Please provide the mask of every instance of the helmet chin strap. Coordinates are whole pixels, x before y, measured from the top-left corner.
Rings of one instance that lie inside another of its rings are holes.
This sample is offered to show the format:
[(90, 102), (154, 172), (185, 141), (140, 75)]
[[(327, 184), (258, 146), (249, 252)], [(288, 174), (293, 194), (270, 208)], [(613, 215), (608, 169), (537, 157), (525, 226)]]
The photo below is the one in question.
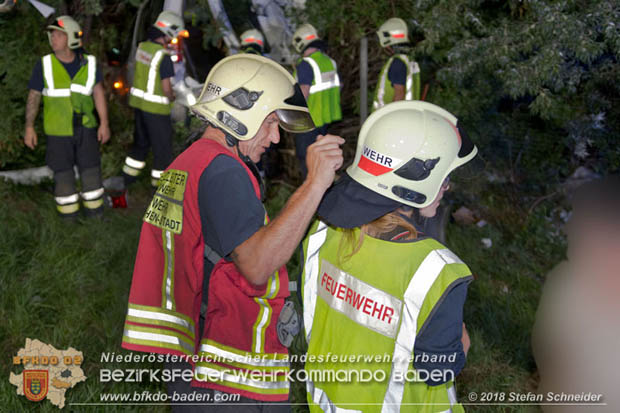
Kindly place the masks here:
[(256, 179), (258, 183), (260, 191), (260, 197), (262, 203), (265, 198), (265, 188), (264, 183), (257, 166), (256, 165), (249, 156), (245, 155), (241, 150), (239, 146), (240, 141), (228, 133), (224, 131), (226, 140), (228, 146), (236, 148), (237, 153), (240, 158), (252, 173)]

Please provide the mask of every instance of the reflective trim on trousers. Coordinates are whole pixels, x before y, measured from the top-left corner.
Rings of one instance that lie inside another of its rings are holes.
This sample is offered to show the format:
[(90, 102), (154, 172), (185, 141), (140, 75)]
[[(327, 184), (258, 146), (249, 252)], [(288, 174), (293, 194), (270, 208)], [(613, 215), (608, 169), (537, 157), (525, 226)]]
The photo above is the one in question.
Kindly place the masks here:
[(102, 197), (104, 193), (104, 188), (102, 187), (97, 189), (85, 192), (80, 193), (81, 196), (83, 200), (91, 201), (96, 199)]
[(127, 175), (135, 177), (139, 176), (141, 172), (141, 170), (135, 169), (125, 164), (126, 165), (123, 165), (122, 171)]
[(78, 193), (66, 196), (59, 196), (55, 197), (55, 202), (59, 205), (65, 205), (79, 202), (79, 196)]
[(83, 203), (84, 207), (88, 209), (95, 209), (99, 208), (103, 206), (103, 198), (100, 198), (100, 199), (89, 201), (84, 200)]
[(315, 311), (319, 270), (319, 251), (326, 239), (328, 226), (320, 220), (316, 231), (309, 237), (306, 260), (304, 267), (304, 282), (303, 309), (304, 325), (306, 332), (306, 337), (308, 342), (310, 341), (313, 318)]
[(139, 170), (143, 169), (145, 167), (146, 163), (145, 161), (140, 161), (127, 156), (125, 159), (125, 164), (130, 167)]
[(403, 397), (405, 382), (397, 381), (395, 377), (404, 377), (409, 365), (408, 361), (414, 349), (417, 329), (417, 320), (425, 298), (435, 281), (439, 276), (445, 265), (450, 264), (463, 263), (460, 259), (448, 249), (432, 250), (425, 258), (411, 279), (404, 295), (405, 306), (401, 323), (394, 349), (391, 375), (385, 397), (382, 413), (386, 413), (392, 411), (388, 406), (401, 405)]
[(59, 213), (64, 214), (71, 214), (76, 212), (79, 210), (79, 206), (78, 202), (73, 204), (61, 205), (57, 205), (57, 209)]

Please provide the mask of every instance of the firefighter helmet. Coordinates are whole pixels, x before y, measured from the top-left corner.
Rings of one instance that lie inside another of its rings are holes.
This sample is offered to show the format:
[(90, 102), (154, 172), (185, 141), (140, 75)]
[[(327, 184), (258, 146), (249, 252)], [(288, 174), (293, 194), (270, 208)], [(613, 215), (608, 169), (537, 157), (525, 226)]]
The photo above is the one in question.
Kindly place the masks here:
[(250, 29), (242, 33), (240, 37), (241, 39), (241, 46), (244, 47), (256, 46), (262, 52), (264, 49), (264, 44), (265, 40), (262, 34), (259, 30), (254, 29)]
[(51, 46), (51, 30), (57, 30), (63, 32), (67, 35), (68, 47), (71, 49), (76, 49), (82, 46), (82, 37), (83, 33), (80, 26), (73, 18), (69, 16), (64, 15), (56, 18), (53, 23), (47, 26), (48, 34), (49, 41)]
[(205, 84), (196, 104), (191, 107), (192, 112), (202, 120), (210, 123), (238, 140), (249, 140), (255, 136), (265, 118), (274, 111), (278, 116), (280, 125), (284, 130), (295, 133), (307, 132), (315, 128), (301, 90), (293, 78), (282, 66), (267, 58), (252, 54), (237, 54), (223, 59), (212, 68), (206, 79)]
[(295, 49), (299, 53), (301, 53), (313, 42), (320, 39), (316, 30), (312, 25), (308, 24), (304, 24), (298, 28), (293, 35), (292, 43)]
[(372, 191), (403, 204), (418, 208), (423, 208), (431, 204), (438, 195), (444, 181), (453, 170), (474, 158), (477, 153), (477, 149), (464, 132), (454, 115), (436, 105), (422, 101), (398, 101), (385, 106), (372, 113), (364, 123), (360, 132), (354, 162), (346, 171), (352, 179)]
[(382, 47), (392, 46), (392, 45), (408, 43), (409, 41), (407, 24), (400, 18), (395, 17), (389, 19), (380, 26), (377, 32), (376, 32)]
[(183, 20), (180, 16), (173, 12), (169, 11), (162, 11), (159, 15), (156, 21), (153, 26), (158, 29), (167, 36), (171, 38), (177, 38), (184, 29), (184, 24)]

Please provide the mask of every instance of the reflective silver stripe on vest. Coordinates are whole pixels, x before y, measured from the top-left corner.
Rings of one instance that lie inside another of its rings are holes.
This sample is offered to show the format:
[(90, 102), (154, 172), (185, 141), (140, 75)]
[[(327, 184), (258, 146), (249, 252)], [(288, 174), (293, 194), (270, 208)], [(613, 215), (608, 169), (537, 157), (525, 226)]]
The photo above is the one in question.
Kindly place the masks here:
[[(457, 404), (458, 403), (456, 393), (455, 387), (454, 385), (447, 389), (448, 398), (450, 402), (451, 407)], [(449, 409), (439, 412), (440, 413), (452, 413), (452, 408), (449, 408)]]
[(158, 342), (163, 342), (177, 345), (184, 348), (191, 354), (195, 353), (194, 352), (193, 346), (189, 344), (175, 336), (164, 334), (137, 331), (128, 329), (124, 329), (124, 335), (130, 338), (149, 341)]
[(236, 374), (230, 374), (225, 370), (218, 370), (203, 366), (195, 366), (195, 372), (196, 374), (208, 376), (209, 378), (216, 377), (220, 378), (220, 380), (244, 385), (260, 389), (289, 389), (289, 383), (287, 380), (281, 381), (269, 380), (271, 381), (259, 381), (250, 379), (251, 373), (245, 374), (247, 372), (240, 372), (235, 370)]
[(87, 55), (87, 67), (88, 73), (86, 85), (82, 85), (74, 83), (71, 83), (70, 88), (57, 89), (55, 88), (52, 65), (51, 55), (45, 55), (42, 62), (44, 76), (47, 87), (43, 89), (42, 93), (44, 96), (55, 97), (70, 97), (71, 92), (79, 93), (87, 96), (91, 95), (95, 84), (96, 62), (96, 58), (91, 55)]
[(158, 70), (157, 72), (158, 65), (165, 53), (163, 50), (158, 50), (154, 55), (150, 63), (147, 81), (147, 87), (146, 91), (133, 87), (130, 89), (130, 94), (150, 102), (162, 104), (170, 104), (169, 100), (166, 96), (162, 96), (154, 94), (155, 88), (155, 83), (158, 78)]
[(82, 94), (88, 96), (92, 94), (95, 83), (96, 61), (95, 57), (91, 55), (87, 55), (88, 66), (87, 68), (88, 72), (86, 84), (85, 85), (81, 85), (73, 83), (71, 85), (71, 91), (73, 92)]
[(319, 251), (321, 247), (325, 242), (328, 230), (327, 226), (324, 222), (320, 221), (316, 231), (309, 238), (308, 243), (307, 254), (304, 267), (305, 278), (304, 279), (303, 311), (304, 321), (304, 327), (306, 331), (306, 336), (308, 343), (310, 340), (312, 326), (316, 303), (319, 271)]
[(132, 168), (137, 169), (142, 169), (146, 166), (146, 162), (136, 160), (128, 156), (125, 159), (125, 164)]
[(271, 320), (272, 310), (267, 299), (271, 298), (275, 295), (277, 287), (277, 278), (279, 275), (277, 270), (275, 273), (270, 276), (269, 292), (264, 297), (258, 298), (256, 300), (261, 308), (259, 314), (262, 313), (261, 319), (255, 329), (255, 348), (252, 350), (257, 353), (264, 353), (264, 342), (263, 331), (266, 325)]
[(247, 364), (259, 367), (289, 367), (289, 364), (287, 360), (276, 360), (268, 358), (262, 358), (266, 354), (261, 354), (261, 357), (253, 357), (252, 353), (246, 356), (228, 351), (214, 346), (210, 344), (201, 344), (200, 351), (203, 352), (213, 354), (224, 360), (230, 360), (239, 363)]
[(169, 231), (165, 231), (165, 239), (166, 245), (164, 246), (167, 259), (167, 266), (165, 270), (165, 282), (166, 304), (166, 309), (172, 310), (174, 306), (174, 299), (172, 289), (172, 283), (174, 259), (174, 253), (172, 245), (173, 241), (173, 234)]
[(311, 65), (313, 71), (314, 77), (314, 83), (309, 90), (309, 94), (312, 94), (332, 88), (340, 86), (339, 77), (338, 77), (336, 64), (334, 60), (330, 58), (334, 68), (334, 70), (328, 72), (322, 73), (317, 62), (313, 59), (309, 57), (306, 57), (302, 59), (307, 62)]
[(408, 361), (413, 353), (417, 330), (417, 320), (425, 298), (435, 281), (439, 276), (446, 264), (464, 263), (453, 253), (447, 249), (431, 251), (423, 261), (411, 279), (404, 295), (405, 306), (401, 324), (396, 340), (393, 356), (391, 375), (384, 401), (382, 413), (390, 412), (394, 407), (401, 405), (404, 392), (404, 382), (395, 380), (396, 375), (404, 378), (409, 366)]
[(143, 91), (134, 87), (132, 87), (130, 91), (130, 94), (150, 102), (162, 104), (169, 104), (169, 100), (167, 97), (146, 93)]
[[(416, 61), (412, 61), (405, 55), (398, 55), (405, 60), (408, 71), (407, 71), (405, 100), (413, 100), (413, 76), (421, 71)], [(384, 99), (386, 82), (388, 79), (389, 68), (394, 60), (398, 56), (392, 56), (386, 64), (384, 72), (379, 81), (379, 87), (377, 93), (376, 100), (372, 103), (375, 110), (385, 105)]]
[(81, 193), (81, 197), (85, 200), (94, 200), (100, 198), (104, 193), (104, 188), (100, 188), (98, 189)]
[(320, 407), (323, 412), (328, 413), (361, 413), (360, 410), (345, 409), (337, 407), (329, 398), (325, 392), (319, 388), (315, 386), (312, 381), (308, 380), (307, 383), (307, 392), (311, 395), (312, 401)]
[(79, 197), (78, 193), (67, 196), (65, 196), (55, 197), (55, 200), (58, 205), (65, 205), (73, 203), (79, 202)]
[(43, 72), (44, 76), (47, 87), (43, 89), (42, 93), (44, 96), (55, 97), (70, 97), (71, 91), (70, 89), (56, 89), (54, 85), (54, 81), (52, 65), (51, 55), (47, 55), (42, 58)]
[(153, 312), (139, 309), (129, 308), (127, 313), (129, 317), (130, 316), (153, 320), (164, 321), (179, 325), (189, 330), (194, 336), (194, 325), (179, 317), (164, 313), (160, 312)]
[(376, 100), (372, 103), (375, 110), (385, 105), (384, 99), (385, 91), (385, 85), (387, 78), (387, 73), (389, 70), (389, 66), (394, 58), (392, 55), (386, 64), (386, 68), (383, 74), (379, 80), (379, 87), (377, 93)]
[(413, 78), (415, 74), (420, 72), (419, 66), (416, 61), (411, 61), (405, 56), (404, 56), (407, 63), (408, 71), (408, 75), (406, 81), (406, 91), (405, 100), (413, 100)]

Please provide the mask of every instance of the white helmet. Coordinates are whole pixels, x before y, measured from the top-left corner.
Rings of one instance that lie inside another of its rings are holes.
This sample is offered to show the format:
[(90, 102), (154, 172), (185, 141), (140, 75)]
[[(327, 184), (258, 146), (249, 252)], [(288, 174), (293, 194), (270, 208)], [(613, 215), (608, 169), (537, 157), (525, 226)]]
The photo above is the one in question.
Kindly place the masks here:
[(180, 16), (175, 13), (171, 11), (162, 11), (159, 15), (156, 21), (153, 26), (158, 29), (162, 32), (167, 36), (171, 38), (177, 38), (184, 29), (184, 24), (183, 20)]
[(392, 46), (393, 45), (407, 43), (409, 42), (408, 31), (408, 27), (404, 20), (395, 17), (389, 19), (380, 26), (377, 32), (376, 32), (382, 47)]
[(255, 45), (259, 48), (261, 52), (264, 50), (264, 38), (262, 34), (259, 30), (254, 29), (250, 29), (242, 33), (240, 37), (241, 39), (241, 46), (242, 48), (251, 46)]
[(55, 19), (53, 23), (47, 26), (48, 32), (48, 37), (51, 46), (51, 31), (56, 30), (64, 32), (68, 38), (68, 47), (71, 49), (76, 49), (82, 46), (82, 37), (83, 33), (80, 26), (73, 18), (69, 16), (63, 15)]
[(364, 123), (360, 132), (354, 161), (343, 176), (326, 192), (318, 209), (318, 215), (332, 225), (344, 228), (359, 227), (395, 210), (404, 205), (419, 208), (423, 208), (431, 204), (437, 197), (445, 179), (454, 169), (470, 161), (477, 154), (477, 149), (460, 128), (455, 117), (444, 109), (425, 101), (398, 101), (389, 104), (372, 113)]
[(433, 104), (422, 101), (398, 101), (387, 105), (372, 113), (362, 126), (359, 136), (354, 163), (346, 170), (352, 179), (371, 190), (403, 204), (418, 208), (426, 207), (435, 200), (446, 177), (455, 169), (471, 160), (477, 154), (477, 149), (457, 124), (457, 118), (447, 111)]
[(308, 24), (304, 24), (298, 28), (293, 35), (292, 43), (295, 49), (298, 53), (302, 53), (305, 48), (311, 43), (315, 41), (320, 39), (316, 30), (312, 25)]
[(197, 103), (191, 107), (192, 112), (198, 117), (239, 140), (249, 140), (255, 136), (265, 118), (271, 113), (275, 111), (279, 119), (280, 126), (287, 131), (295, 133), (307, 132), (315, 128), (301, 90), (291, 75), (282, 66), (267, 58), (252, 54), (237, 54), (223, 59), (214, 66), (209, 73)]

